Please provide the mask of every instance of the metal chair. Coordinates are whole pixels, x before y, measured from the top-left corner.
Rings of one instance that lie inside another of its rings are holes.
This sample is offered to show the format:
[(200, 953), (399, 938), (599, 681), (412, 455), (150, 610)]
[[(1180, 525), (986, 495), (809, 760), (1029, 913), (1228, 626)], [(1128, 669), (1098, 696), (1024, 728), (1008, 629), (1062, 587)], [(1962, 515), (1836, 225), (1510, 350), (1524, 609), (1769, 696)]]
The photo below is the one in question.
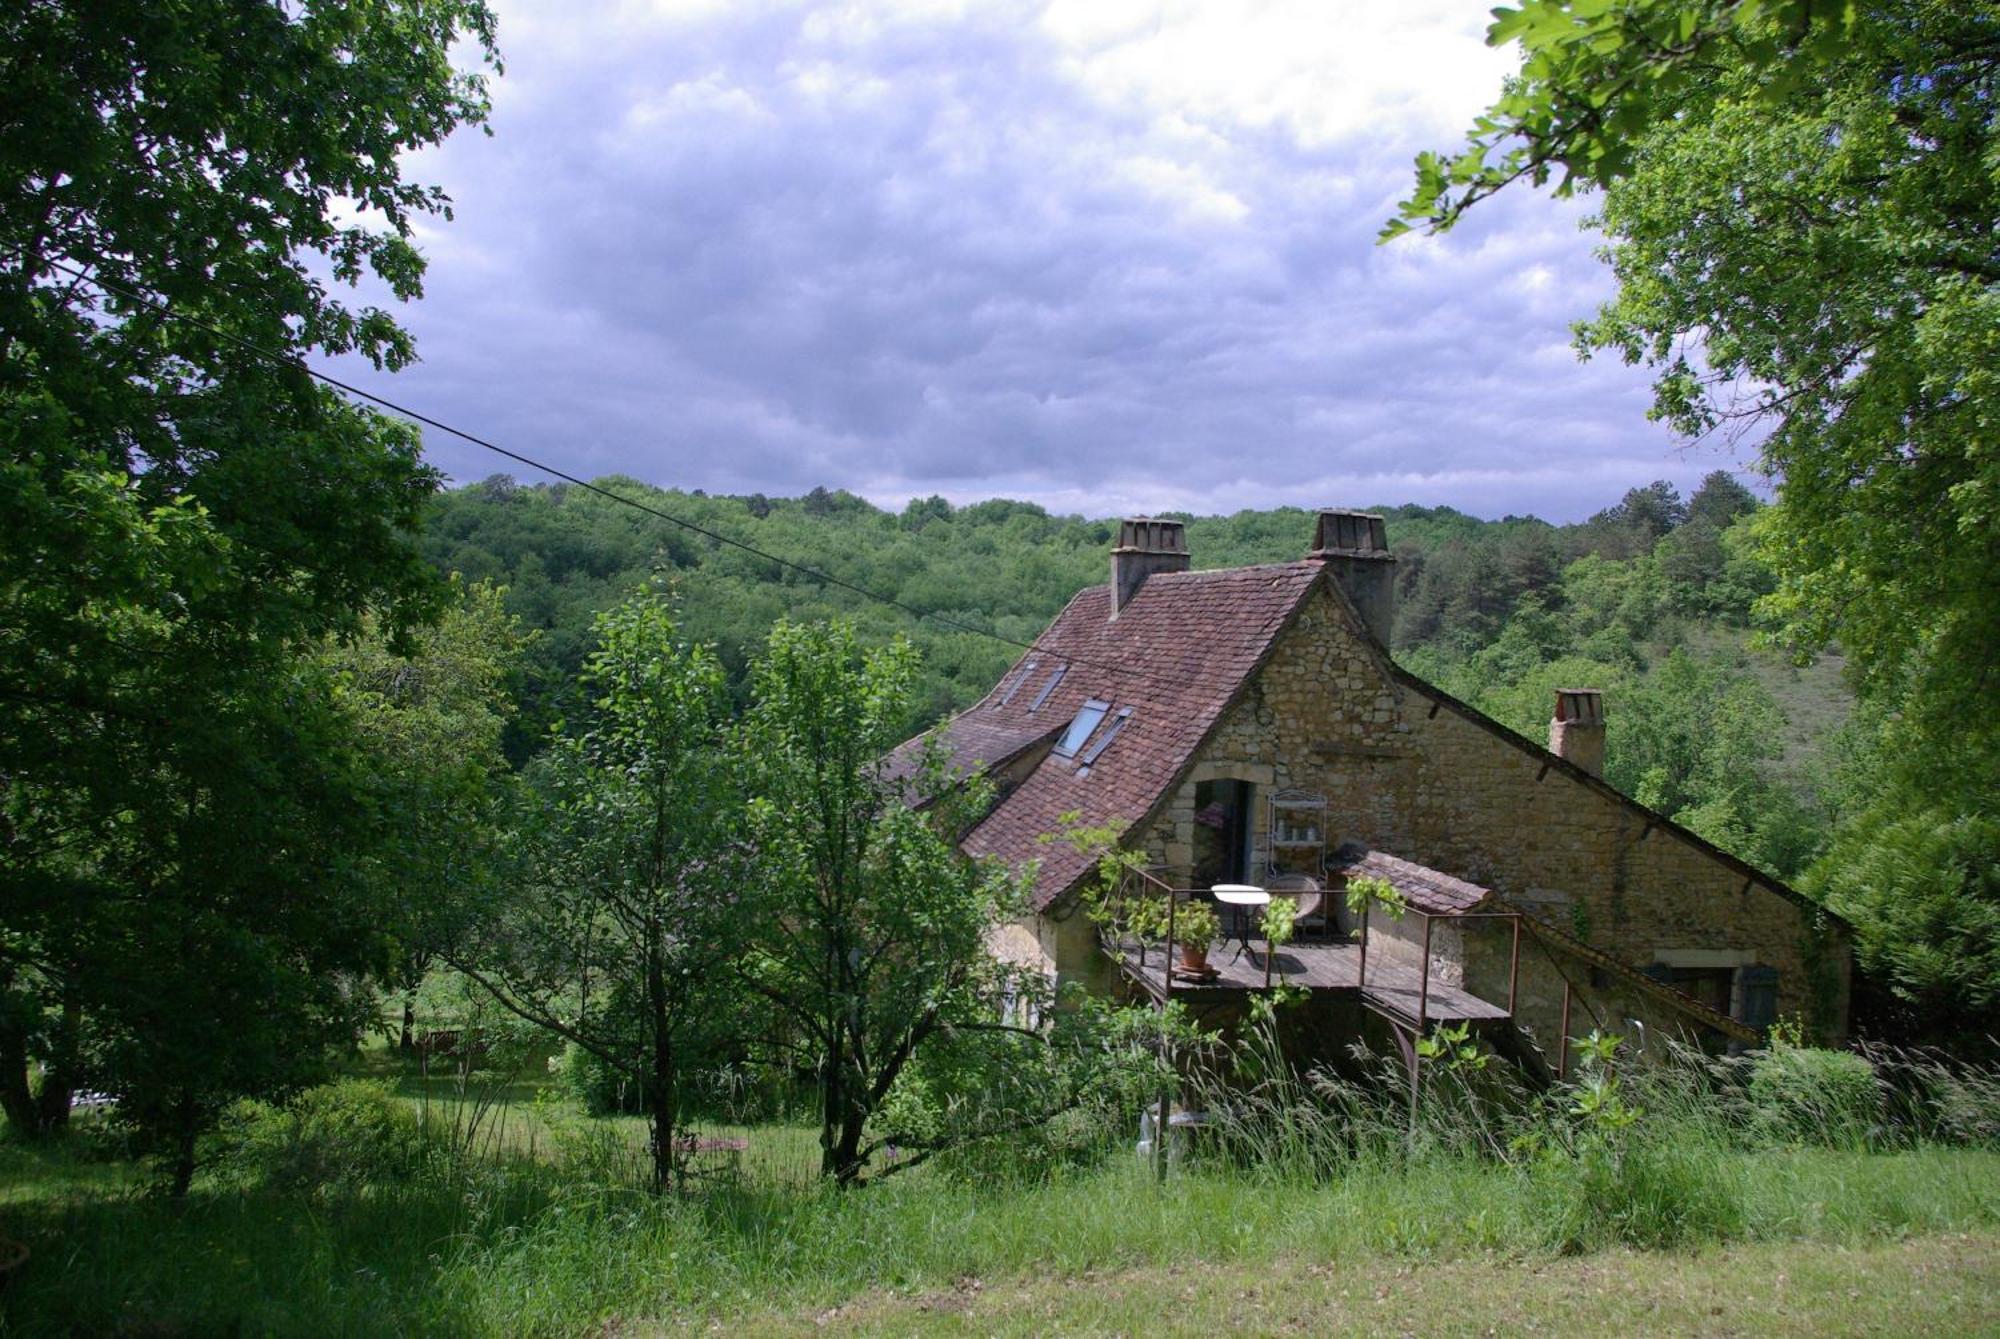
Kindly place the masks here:
[(1328, 915), (1328, 895), (1321, 880), (1311, 874), (1299, 871), (1270, 872), (1263, 884), (1273, 897), (1286, 896), (1294, 899), (1296, 906), (1294, 916), (1295, 933), (1317, 937), (1328, 933), (1330, 926)]

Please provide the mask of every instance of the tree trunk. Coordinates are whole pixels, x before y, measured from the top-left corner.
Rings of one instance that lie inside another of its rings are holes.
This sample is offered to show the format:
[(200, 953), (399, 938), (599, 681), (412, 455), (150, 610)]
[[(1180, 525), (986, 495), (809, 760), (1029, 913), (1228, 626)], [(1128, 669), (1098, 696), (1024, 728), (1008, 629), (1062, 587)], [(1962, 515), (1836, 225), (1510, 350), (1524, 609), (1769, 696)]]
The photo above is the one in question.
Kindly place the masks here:
[(79, 1058), (82, 1009), (74, 991), (66, 991), (49, 1061), (45, 1067), (42, 1087), (37, 1099), (40, 1134), (51, 1134), (67, 1128), (74, 1094), (81, 1078)]
[(24, 1032), (11, 1017), (0, 1015), (0, 1110), (4, 1112), (10, 1127), (18, 1137), (33, 1138), (40, 1133), (39, 1112), (28, 1082), (28, 1056)]
[(407, 1055), (415, 1050), (414, 1033), (415, 1010), (414, 1005), (414, 991), (409, 991), (404, 994), (399, 1042), (399, 1050)]
[(29, 1019), (40, 1015), (40, 1003), (29, 997), (18, 997), (12, 987), (13, 973), (10, 968), (0, 975), (0, 1106), (16, 1136), (35, 1140), (66, 1129), (75, 1082), (76, 1043), (82, 1013), (72, 994), (66, 998), (53, 1052), (39, 1095), (34, 1092), (29, 1080), (31, 1060)]
[(865, 1131), (866, 1116), (864, 1112), (851, 1105), (842, 1124), (835, 1152), (835, 1172), (836, 1184), (844, 1188), (857, 1184), (863, 1169), (860, 1159), (860, 1147)]
[(663, 1193), (674, 1185), (675, 1177), (676, 1105), (670, 1070), (661, 1071), (656, 1057), (653, 1082), (648, 1085), (653, 1187), (656, 1193)]
[(652, 1035), (651, 1078), (646, 1088), (651, 1126), (654, 1191), (661, 1194), (674, 1186), (675, 1175), (675, 1124), (677, 1099), (666, 978), (662, 957), (664, 949), (664, 928), (655, 922), (648, 927), (647, 991)]
[(822, 1106), (821, 1120), (822, 1176), (836, 1176), (840, 1168), (838, 1149), (845, 1108), (843, 1053), (837, 1040), (823, 1059), (821, 1068)]
[(170, 1191), (171, 1198), (178, 1203), (185, 1201), (189, 1193), (196, 1164), (195, 1154), (196, 1134), (192, 1129), (181, 1132), (177, 1137), (173, 1158)]
[(196, 1148), (201, 1125), (192, 1101), (184, 1099), (178, 1103), (172, 1149), (170, 1195), (174, 1202), (180, 1204), (186, 1201), (196, 1167)]

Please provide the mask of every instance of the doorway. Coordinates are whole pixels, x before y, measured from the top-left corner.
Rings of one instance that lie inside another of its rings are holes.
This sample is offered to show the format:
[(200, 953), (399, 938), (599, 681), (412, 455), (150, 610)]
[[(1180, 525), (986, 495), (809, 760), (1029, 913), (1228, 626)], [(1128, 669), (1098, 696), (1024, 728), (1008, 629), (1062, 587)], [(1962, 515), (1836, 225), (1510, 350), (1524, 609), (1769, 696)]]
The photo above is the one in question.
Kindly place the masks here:
[(1231, 778), (1196, 783), (1192, 850), (1194, 887), (1206, 889), (1222, 883), (1249, 883), (1252, 783)]

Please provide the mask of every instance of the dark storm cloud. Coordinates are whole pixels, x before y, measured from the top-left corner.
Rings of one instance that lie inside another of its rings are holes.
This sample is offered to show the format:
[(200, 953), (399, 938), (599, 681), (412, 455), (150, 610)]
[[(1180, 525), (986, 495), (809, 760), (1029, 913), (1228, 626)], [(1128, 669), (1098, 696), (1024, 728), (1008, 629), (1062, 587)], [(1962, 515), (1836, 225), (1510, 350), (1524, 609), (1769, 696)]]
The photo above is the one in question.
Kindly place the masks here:
[[(432, 261), (427, 299), (407, 315), (425, 359), (385, 392), (584, 475), (620, 472), (668, 486), (793, 493), (824, 483), (892, 502), (917, 494), (1028, 496), (1065, 511), (1418, 501), (1573, 519), (1662, 474), (1688, 482), (1718, 462), (1681, 457), (1645, 417), (1644, 378), (1620, 367), (1575, 364), (1566, 329), (1606, 288), (1571, 209), (1529, 196), (1495, 201), (1446, 242), (1372, 243), (1429, 128), (1395, 120), (1306, 143), (1288, 125), (1173, 121), (1089, 86), (1026, 10), (890, 20), (805, 8), (689, 17), (506, 15), (508, 65), (489, 139), (468, 135), (414, 166), (455, 195), (458, 219), (424, 240)], [(458, 477), (479, 477), (502, 463), (432, 434), (433, 458)]]

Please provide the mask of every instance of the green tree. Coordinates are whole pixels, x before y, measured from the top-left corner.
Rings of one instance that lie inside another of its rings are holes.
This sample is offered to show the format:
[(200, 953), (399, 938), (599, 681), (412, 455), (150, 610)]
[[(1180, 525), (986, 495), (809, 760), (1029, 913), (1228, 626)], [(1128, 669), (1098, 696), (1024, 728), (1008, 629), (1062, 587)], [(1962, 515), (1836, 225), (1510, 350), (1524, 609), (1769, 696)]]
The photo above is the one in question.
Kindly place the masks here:
[(382, 799), (383, 836), (397, 856), (388, 876), (401, 888), (397, 935), (401, 961), (388, 982), (404, 993), (400, 1047), (412, 1049), (416, 991), (441, 951), (456, 939), (501, 863), (502, 818), (508, 773), (501, 744), (512, 703), (510, 685), (524, 641), (497, 588), (484, 585), (467, 588), (454, 584), (454, 598), (436, 624), (414, 630), (400, 653), (377, 628), (354, 640), (331, 643), (324, 653)]
[(1964, 815), (1899, 796), (1869, 812), (1843, 834), (1812, 874), (1807, 887), (1856, 926), (1856, 958), (1887, 1000), (1857, 999), (1857, 1010), (1871, 1029), (1907, 1042), (1944, 1043), (1976, 1049), (1991, 1046), (1994, 1011), (2000, 1004), (2000, 822), (1984, 815)]
[[(1999, 158), (2000, 8), (1951, 0), (1628, 0), (1533, 0), (1497, 13), (1489, 41), (1522, 43), (1523, 70), (1474, 126), (1464, 151), (1419, 159), (1417, 189), (1385, 232), (1448, 227), (1477, 201), (1518, 180), (1596, 189), (1617, 295), (1577, 331), (1579, 345), (1656, 369), (1654, 413), (1691, 439), (1721, 433), (1754, 438), (1778, 495), (1752, 522), (1775, 584), (1756, 604), (1799, 656), (1839, 643), (1867, 707), (1899, 717), (1873, 761), (1874, 795), (1814, 881), (1858, 916), (1862, 957), (1907, 998), (1924, 992), (1916, 965), (1944, 946), (1970, 970), (1991, 971), (1977, 884), (1942, 867), (1926, 872), (1921, 914), (1903, 914), (1883, 865), (1858, 859), (1853, 843), (1874, 834), (1905, 854), (1967, 849), (1928, 834), (1983, 832), (2000, 789), (2000, 660), (2000, 392)], [(1956, 898), (1974, 899), (1953, 915), (1933, 914)]]
[(1030, 988), (988, 954), (988, 932), (1017, 906), (1019, 885), (998, 871), (965, 859), (953, 839), (986, 791), (980, 785), (947, 786), (939, 759), (928, 757), (915, 776), (898, 775), (884, 760), (898, 740), (915, 670), (913, 651), (901, 641), (863, 652), (851, 626), (779, 624), (753, 674), (753, 699), (740, 747), (753, 794), (749, 832), (758, 870), (748, 898), (755, 935), (746, 963), (750, 982), (779, 1012), (819, 1083), (822, 1172), (844, 1186), (860, 1180), (875, 1154), (893, 1140), (900, 1085), (928, 1051), (932, 1071), (964, 1071), (966, 1042), (977, 1035), (1023, 1036), (1033, 1031), (998, 1019), (1007, 988)]
[(423, 266), (409, 239), (415, 219), (447, 209), (441, 193), (403, 179), (400, 156), (485, 115), (483, 80), (450, 64), (458, 37), (491, 59), (492, 17), (480, 2), (289, 5), (200, 1), (167, 7), (128, 3), (13, 6), (0, 19), (0, 502), (0, 1037), (0, 1063), (48, 1061), (49, 1080), (29, 1130), (60, 1122), (58, 1092), (87, 1034), (93, 1063), (118, 1086), (123, 1109), (171, 1146), (178, 1189), (192, 1172), (192, 1134), (225, 1095), (289, 1081), (285, 1056), (314, 1057), (349, 995), (336, 978), (380, 966), (386, 938), (366, 854), (378, 849), (372, 786), (329, 674), (309, 661), (323, 637), (359, 632), (370, 608), (393, 634), (435, 611), (441, 591), (410, 539), (437, 476), (421, 464), (415, 433), (320, 392), (299, 369), (248, 353), (358, 352), (389, 368), (412, 357), (409, 340), (383, 311), (336, 302), (322, 274), (350, 284), (371, 273), (399, 300), (416, 296)]
[(1758, 510), (1759, 504), (1754, 494), (1726, 470), (1710, 471), (1687, 501), (1686, 518), (1688, 522), (1706, 522), (1719, 531), (1725, 530), (1739, 517)]
[(1608, 350), (1658, 369), (1654, 413), (1689, 436), (1754, 431), (1780, 491), (1758, 526), (1779, 586), (1762, 602), (1800, 652), (1840, 641), (1866, 692), (1904, 706), (1906, 751), (1922, 755), (1928, 787), (1948, 786), (1968, 805), (1992, 794), (2000, 762), (1992, 649), (2000, 635), (2000, 378), (2000, 262), (1992, 227), (2000, 212), (1994, 124), (2000, 96), (2000, 10), (1946, 0), (1864, 0), (1837, 6), (1803, 0), (1533, 0), (1498, 14), (1489, 41), (1522, 43), (1522, 73), (1475, 124), (1465, 151), (1420, 160), (1417, 189), (1390, 230), (1448, 226), (1477, 201), (1519, 179), (1602, 190), (1599, 218), (1619, 292), (1578, 335), (1585, 351)]
[(452, 953), (457, 965), (509, 1009), (577, 1046), (629, 1081), (648, 1114), (654, 1185), (663, 1189), (674, 1181), (682, 1077), (701, 1048), (696, 1039), (732, 1019), (730, 966), (742, 948), (744, 873), (731, 851), (741, 810), (731, 797), (721, 735), (724, 716), (721, 669), (712, 650), (680, 640), (666, 597), (650, 593), (632, 597), (597, 619), (598, 644), (583, 673), (593, 704), (588, 728), (560, 738), (531, 772), (533, 812), (524, 820), (523, 888), (506, 894), (486, 924)]

